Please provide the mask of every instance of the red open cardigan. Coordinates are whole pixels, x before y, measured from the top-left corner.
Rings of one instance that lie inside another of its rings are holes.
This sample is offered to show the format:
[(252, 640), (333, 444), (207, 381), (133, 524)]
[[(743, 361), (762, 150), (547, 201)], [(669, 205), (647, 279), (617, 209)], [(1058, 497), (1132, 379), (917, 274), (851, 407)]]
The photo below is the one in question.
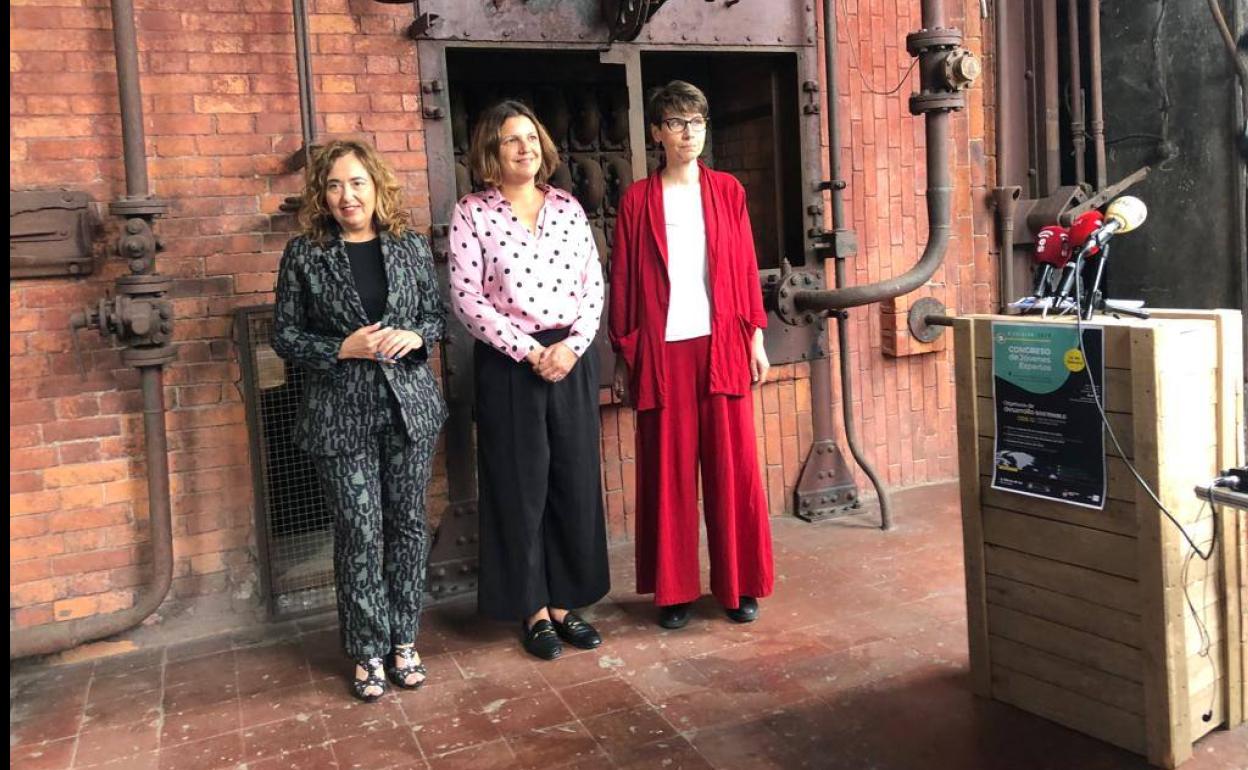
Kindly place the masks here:
[[(668, 306), (671, 302), (661, 174), (660, 169), (629, 187), (621, 199), (611, 258), (610, 276), (609, 339), (614, 349), (629, 364), (630, 392), (635, 407), (640, 410), (663, 407), (666, 388), (664, 346)], [(710, 169), (699, 162), (701, 194), (707, 239), (708, 279), (711, 309), (711, 346), (709, 368), (709, 393), (744, 397), (752, 384), (749, 363), (753, 331), (767, 325), (744, 189), (732, 175)]]

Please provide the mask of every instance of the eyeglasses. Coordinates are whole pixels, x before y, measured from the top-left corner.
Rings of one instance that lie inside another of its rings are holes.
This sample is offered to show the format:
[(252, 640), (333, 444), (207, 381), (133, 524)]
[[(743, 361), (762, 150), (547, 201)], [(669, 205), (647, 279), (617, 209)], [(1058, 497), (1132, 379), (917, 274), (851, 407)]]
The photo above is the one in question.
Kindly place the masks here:
[(695, 134), (704, 132), (708, 128), (709, 121), (706, 117), (698, 116), (690, 119), (685, 119), (677, 117), (664, 118), (661, 123), (670, 133), (683, 133), (686, 129)]

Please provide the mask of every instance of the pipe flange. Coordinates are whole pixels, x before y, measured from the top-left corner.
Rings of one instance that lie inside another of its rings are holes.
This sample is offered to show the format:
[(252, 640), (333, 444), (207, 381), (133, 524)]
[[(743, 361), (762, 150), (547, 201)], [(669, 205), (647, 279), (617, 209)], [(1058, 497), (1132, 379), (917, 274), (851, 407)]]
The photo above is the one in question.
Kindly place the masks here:
[(909, 99), (909, 110), (911, 114), (918, 115), (929, 112), (952, 111), (959, 111), (965, 108), (965, 99), (962, 92), (935, 92), (914, 94)]
[(111, 203), (109, 208), (110, 214), (120, 217), (157, 217), (162, 216), (169, 210), (170, 202), (161, 198), (123, 198)]
[(963, 40), (963, 35), (960, 29), (954, 28), (935, 28), (933, 29), (925, 29), (908, 34), (906, 38), (906, 49), (910, 55), (916, 57), (930, 50), (944, 48), (951, 48), (959, 46)]
[(126, 275), (117, 279), (115, 283), (115, 289), (118, 294), (133, 296), (160, 294), (172, 291), (174, 281), (171, 277), (160, 275)]
[(153, 347), (126, 347), (121, 352), (121, 359), (126, 365), (136, 367), (152, 367), (163, 366), (176, 360), (177, 356), (176, 349), (170, 343)]
[(817, 322), (822, 316), (820, 312), (799, 309), (796, 302), (799, 293), (825, 289), (822, 271), (812, 270), (795, 270), (782, 278), (775, 289), (776, 312), (781, 321), (791, 326), (808, 326)]
[(920, 342), (931, 343), (941, 336), (944, 330), (942, 326), (933, 325), (928, 323), (927, 319), (928, 315), (945, 315), (946, 311), (945, 305), (937, 299), (932, 297), (925, 297), (914, 302), (909, 311), (907, 319), (908, 326), (911, 336)]

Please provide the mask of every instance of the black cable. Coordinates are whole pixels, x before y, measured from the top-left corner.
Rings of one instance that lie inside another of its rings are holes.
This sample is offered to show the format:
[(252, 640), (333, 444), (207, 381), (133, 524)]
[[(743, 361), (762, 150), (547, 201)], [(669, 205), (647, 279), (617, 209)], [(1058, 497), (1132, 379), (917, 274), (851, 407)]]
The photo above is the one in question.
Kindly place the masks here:
[[(857, 74), (865, 91), (875, 95), (884, 96), (893, 95), (899, 91), (909, 78), (918, 62), (917, 58), (913, 60), (897, 85), (887, 91), (876, 90), (866, 79), (858, 60), (856, 46), (851, 42), (847, 44), (852, 67)], [(849, 14), (845, 0), (841, 0), (840, 4), (846, 27), (848, 30)], [(830, 41), (829, 45), (835, 45), (837, 41)]]
[(1088, 375), (1092, 396), (1105, 428), (1122, 460), (1140, 485), (1170, 522), (1177, 528), (1194, 552), (1204, 561), (1208, 561), (1213, 555), (1217, 537), (1216, 516), (1213, 537), (1208, 552), (1202, 552), (1183, 526), (1167, 509), (1128, 458), (1110, 423), (1098, 393), (1098, 387), (1092, 374), (1091, 367), (1084, 344), (1082, 320), (1082, 285), (1081, 276), (1086, 253), (1081, 253), (1076, 261), (1075, 272), (1075, 310), (1077, 341)]

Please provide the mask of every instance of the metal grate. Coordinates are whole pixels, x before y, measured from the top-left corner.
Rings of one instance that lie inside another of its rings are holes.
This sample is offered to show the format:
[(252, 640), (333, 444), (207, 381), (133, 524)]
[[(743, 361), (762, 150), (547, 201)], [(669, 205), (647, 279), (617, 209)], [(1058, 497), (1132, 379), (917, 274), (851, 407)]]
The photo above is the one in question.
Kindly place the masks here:
[(303, 388), (303, 372), (280, 359), (270, 346), (273, 327), (273, 305), (240, 308), (235, 315), (248, 423), (261, 583), (271, 616), (280, 619), (334, 607), (333, 563), (332, 558), (333, 516), (327, 508), (311, 461), (291, 440)]

